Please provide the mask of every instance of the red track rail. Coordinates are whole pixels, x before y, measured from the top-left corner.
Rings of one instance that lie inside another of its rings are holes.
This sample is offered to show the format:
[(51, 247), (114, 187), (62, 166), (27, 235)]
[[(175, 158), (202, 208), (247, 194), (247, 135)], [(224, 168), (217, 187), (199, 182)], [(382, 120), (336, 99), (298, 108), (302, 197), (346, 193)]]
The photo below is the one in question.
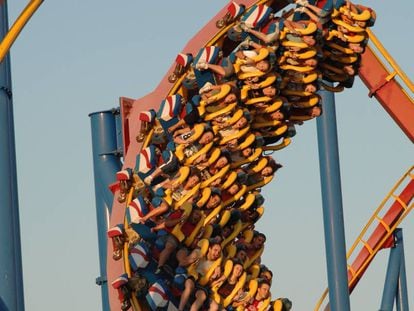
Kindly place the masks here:
[[(351, 282), (352, 276), (350, 269), (353, 271), (359, 271), (365, 264), (365, 268), (366, 269), (374, 257), (370, 257), (370, 249), (373, 250), (377, 248), (383, 248), (389, 246), (389, 240), (382, 241), (386, 235), (388, 231), (400, 218), (414, 197), (414, 179), (412, 179), (402, 191), (398, 197), (390, 207), (382, 219), (383, 223), (379, 223), (378, 225), (366, 242), (366, 247), (362, 248), (360, 252), (355, 259), (348, 270), (348, 278)], [(365, 272), (365, 270), (362, 273), (349, 284), (349, 289), (351, 293)]]
[(383, 64), (374, 53), (371, 48), (367, 48), (362, 57), (361, 66), (359, 70), (359, 75), (362, 80), (369, 89), (369, 95), (375, 97), (380, 102), (382, 106), (408, 137), (414, 143), (414, 105), (408, 95), (403, 90), (400, 84), (393, 78), (389, 80), (387, 78), (390, 74)]

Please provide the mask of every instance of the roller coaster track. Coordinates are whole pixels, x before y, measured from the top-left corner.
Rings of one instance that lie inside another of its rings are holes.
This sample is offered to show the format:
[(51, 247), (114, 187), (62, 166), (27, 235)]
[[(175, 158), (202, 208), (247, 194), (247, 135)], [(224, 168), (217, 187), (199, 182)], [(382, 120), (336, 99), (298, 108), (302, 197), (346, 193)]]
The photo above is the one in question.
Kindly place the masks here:
[[(355, 258), (348, 268), (348, 274), (350, 291), (353, 290), (377, 252), (389, 242), (393, 231), (409, 213), (413, 207), (410, 203), (414, 196), (413, 166), (400, 180), (381, 204), (360, 235), (348, 254), (348, 258), (356, 254)], [(359, 75), (368, 88), (370, 96), (374, 96), (401, 128), (411, 141), (414, 141), (414, 116), (413, 101), (408, 92), (413, 92), (413, 85), (380, 44), (373, 34), (369, 31), (370, 38), (389, 63), (392, 69), (388, 70), (373, 49), (367, 48), (363, 55)], [(135, 163), (135, 156), (147, 142), (141, 143), (136, 142), (134, 134), (139, 132), (138, 113), (143, 110), (157, 109), (162, 99), (178, 91), (181, 81), (180, 78), (174, 85), (167, 82), (169, 76), (173, 73), (173, 65), (153, 92), (140, 99), (120, 98), (120, 104), (123, 123), (124, 155), (124, 167), (133, 167)], [(204, 28), (189, 41), (183, 51), (195, 54), (201, 46), (213, 45), (220, 41), (232, 23), (220, 30), (216, 28), (216, 21), (224, 16), (227, 8), (223, 8)], [(124, 256), (124, 263), (113, 261), (110, 244), (108, 244), (108, 280), (114, 279), (119, 275), (125, 272), (131, 274), (128, 260), (128, 256)], [(111, 217), (111, 225), (124, 222), (125, 203), (121, 204), (115, 199)], [(111, 310), (120, 309), (116, 291), (109, 287)], [(290, 4), (286, 1), (278, 1), (273, 8), (276, 13)], [(244, 2), (247, 7), (256, 4), (269, 2), (261, 0), (259, 1), (249, 0)], [(409, 91), (405, 91), (394, 77), (399, 77), (408, 87)], [(319, 309), (324, 302), (328, 292), (326, 290), (315, 309)], [(142, 310), (138, 300), (133, 299), (132, 303), (134, 310)], [(405, 187), (398, 195), (394, 193), (405, 183)], [(366, 236), (366, 232), (373, 232), (370, 236)], [(123, 251), (127, 254), (128, 248)], [(388, 209), (386, 204), (391, 204)]]
[[(392, 246), (393, 238), (393, 232), (397, 227), (411, 211), (414, 207), (414, 202), (412, 203), (414, 196), (414, 166), (409, 169), (395, 185), (377, 208), (351, 247), (347, 254), (348, 266), (348, 284), (350, 293), (351, 293), (376, 255), (381, 249)], [(321, 306), (326, 302), (329, 290), (326, 289), (317, 303), (314, 310), (320, 310)], [(400, 191), (399, 195), (396, 191)]]
[[(27, 5), (8, 32), (0, 44), (0, 63), (1, 63), (11, 47), (14, 42), (26, 24), (43, 2), (43, 0), (31, 0)], [(1, 6), (3, 1), (0, 1)]]
[[(359, 76), (369, 90), (369, 97), (374, 96), (387, 112), (403, 131), (412, 142), (414, 142), (414, 102), (412, 96), (414, 89), (414, 85), (383, 46), (370, 29), (368, 31), (372, 48), (370, 44), (362, 56), (361, 65), (359, 71)], [(401, 84), (395, 79), (400, 77)], [(404, 84), (407, 89), (403, 88)], [(382, 56), (383, 62), (380, 56)]]

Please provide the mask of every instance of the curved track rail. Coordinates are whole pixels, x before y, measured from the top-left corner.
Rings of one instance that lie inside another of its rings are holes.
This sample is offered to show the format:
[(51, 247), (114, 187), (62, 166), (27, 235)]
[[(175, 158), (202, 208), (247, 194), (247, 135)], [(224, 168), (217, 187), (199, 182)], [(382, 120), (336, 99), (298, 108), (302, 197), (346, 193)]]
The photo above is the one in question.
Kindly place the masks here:
[(8, 32), (5, 37), (0, 44), (0, 63), (1, 63), (11, 47), (14, 42), (26, 24), (30, 19), (43, 2), (43, 0), (31, 0), (22, 12)]
[[(351, 247), (347, 254), (348, 266), (348, 284), (350, 293), (353, 291), (377, 253), (384, 248), (392, 246), (393, 242), (393, 232), (410, 212), (414, 207), (413, 199), (414, 197), (414, 165), (406, 172), (390, 191), (373, 214)], [(327, 303), (328, 293), (328, 289), (326, 289), (317, 303), (314, 310), (320, 310), (322, 306)]]

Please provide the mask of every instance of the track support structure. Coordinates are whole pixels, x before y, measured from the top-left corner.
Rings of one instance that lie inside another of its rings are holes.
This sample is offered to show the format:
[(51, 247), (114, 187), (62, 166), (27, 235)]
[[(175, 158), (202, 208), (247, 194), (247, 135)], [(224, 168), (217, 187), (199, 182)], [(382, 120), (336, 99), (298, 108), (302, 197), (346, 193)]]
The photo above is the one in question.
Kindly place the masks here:
[(101, 286), (102, 306), (102, 310), (109, 311), (108, 285), (106, 276), (107, 256), (107, 230), (109, 227), (109, 222), (113, 201), (113, 195), (107, 186), (114, 182), (116, 173), (121, 169), (122, 165), (120, 158), (121, 152), (118, 148), (117, 118), (119, 118), (119, 111), (115, 109), (92, 113), (89, 115), (91, 123), (92, 145), (94, 175), (95, 187), (96, 209), (98, 236), (100, 271), (100, 275), (96, 280), (96, 284)]
[(317, 119), (317, 131), (320, 169), (321, 189), (323, 208), (323, 216), (327, 270), (329, 292), (330, 310), (335, 311), (349, 311), (350, 307), (347, 272), (345, 239), (341, 184), (336, 119), (335, 100), (334, 93), (323, 90), (319, 92), (323, 104), (324, 110), (323, 114)]
[[(0, 65), (0, 198), (1, 202), (0, 207), (0, 243), (1, 247), (0, 256), (0, 309), (18, 311), (24, 310), (24, 298), (22, 264), (19, 213), (17, 179), (16, 156), (14, 126), (12, 93), (11, 78), (10, 57), (8, 53)], [(0, 43), (8, 32), (8, 24), (7, 1), (0, 1)]]
[(397, 228), (394, 233), (394, 240), (395, 246), (391, 249), (388, 264), (380, 310), (381, 311), (392, 311), (394, 306), (394, 300), (398, 311), (409, 311), (406, 274), (405, 265), (405, 260), (402, 229)]

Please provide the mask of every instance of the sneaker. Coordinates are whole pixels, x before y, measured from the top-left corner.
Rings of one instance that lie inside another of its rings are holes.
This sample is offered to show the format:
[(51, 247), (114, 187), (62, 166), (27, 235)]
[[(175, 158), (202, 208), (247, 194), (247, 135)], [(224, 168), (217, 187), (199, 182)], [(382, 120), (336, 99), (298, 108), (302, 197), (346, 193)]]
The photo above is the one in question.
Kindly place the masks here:
[(156, 275), (158, 275), (162, 273), (162, 267), (158, 267), (155, 272)]
[(199, 61), (195, 66), (196, 69), (199, 70), (204, 70), (208, 69), (208, 64), (204, 61)]
[(247, 37), (244, 41), (240, 43), (240, 46), (246, 49), (248, 49), (250, 46), (250, 44), (252, 40), (251, 41), (250, 37)]
[(202, 88), (200, 88), (199, 93), (200, 94), (202, 94), (208, 92), (212, 90), (212, 83), (208, 82), (207, 83), (206, 82)]
[(300, 6), (306, 6), (308, 5), (308, 1), (306, 0), (296, 0), (295, 3)]
[(301, 7), (296, 8), (295, 7), (294, 12), (303, 13), (305, 12), (306, 8), (305, 6), (301, 6)]
[(240, 25), (239, 25), (241, 29), (245, 32), (249, 30), (251, 28), (243, 22), (240, 22)]
[(152, 183), (153, 179), (154, 178), (150, 175), (146, 177), (145, 176), (144, 182), (146, 185), (150, 185)]

